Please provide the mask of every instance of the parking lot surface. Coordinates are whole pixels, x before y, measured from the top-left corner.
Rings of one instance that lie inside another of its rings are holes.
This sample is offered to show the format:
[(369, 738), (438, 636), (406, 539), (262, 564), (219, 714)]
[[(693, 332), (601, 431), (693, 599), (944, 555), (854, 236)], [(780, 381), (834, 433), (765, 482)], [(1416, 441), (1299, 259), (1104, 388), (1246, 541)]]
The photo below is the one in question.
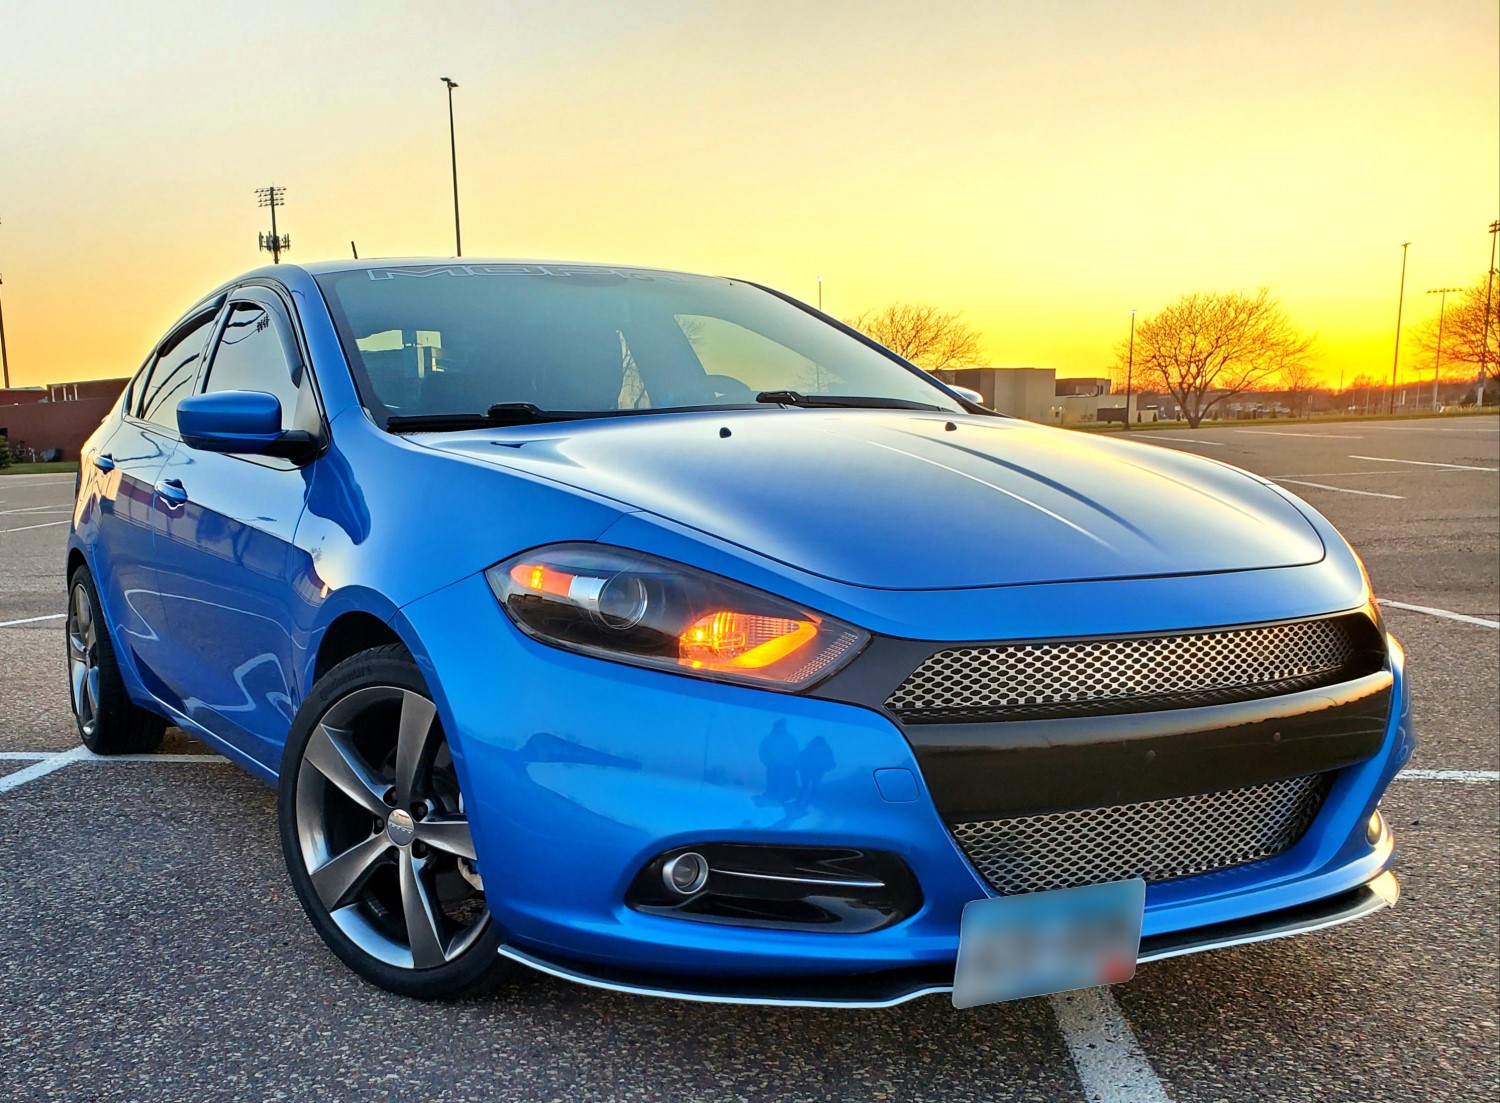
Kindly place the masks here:
[(423, 1005), (365, 986), (328, 953), (303, 918), (281, 866), (270, 790), (174, 730), (160, 754), (141, 761), (102, 761), (80, 754), (66, 699), (61, 618), (71, 476), (0, 476), (0, 916), (0, 1100), (582, 1100), (1390, 1100), (1415, 1101), (1499, 1098), (1496, 989), (1500, 864), (1500, 420), (1482, 417), (1144, 432), (1135, 439), (1239, 465), (1275, 480), (1331, 517), (1364, 556), (1390, 625), (1409, 651), (1420, 749), (1383, 804), (1397, 835), (1404, 895), (1396, 910), (1319, 934), (1145, 965), (1127, 985), (958, 1012), (939, 997), (880, 1011), (816, 1011), (689, 1004), (596, 991), (529, 974), (496, 994), (451, 1005)]

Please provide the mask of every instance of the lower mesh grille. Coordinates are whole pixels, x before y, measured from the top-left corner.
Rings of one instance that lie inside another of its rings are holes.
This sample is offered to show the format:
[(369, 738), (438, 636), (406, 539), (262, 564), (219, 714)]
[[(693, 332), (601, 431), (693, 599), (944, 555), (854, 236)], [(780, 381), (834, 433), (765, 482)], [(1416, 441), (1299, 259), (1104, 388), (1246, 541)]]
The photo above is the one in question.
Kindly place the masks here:
[(1328, 775), (1315, 775), (1197, 796), (1171, 798), (1138, 803), (950, 825), (953, 833), (971, 862), (995, 891), (1007, 895), (1138, 878), (1151, 882), (1195, 875), (1268, 858), (1286, 851), (1302, 837), (1320, 808), (1332, 781)]

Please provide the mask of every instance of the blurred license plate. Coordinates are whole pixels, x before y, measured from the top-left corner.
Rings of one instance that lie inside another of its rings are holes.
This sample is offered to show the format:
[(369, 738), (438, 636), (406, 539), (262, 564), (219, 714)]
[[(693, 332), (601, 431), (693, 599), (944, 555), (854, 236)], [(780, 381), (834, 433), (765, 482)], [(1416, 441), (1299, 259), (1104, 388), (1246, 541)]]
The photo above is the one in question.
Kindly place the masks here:
[(959, 1008), (1121, 982), (1134, 976), (1143, 921), (1145, 882), (1140, 879), (973, 901), (963, 911), (952, 1003)]

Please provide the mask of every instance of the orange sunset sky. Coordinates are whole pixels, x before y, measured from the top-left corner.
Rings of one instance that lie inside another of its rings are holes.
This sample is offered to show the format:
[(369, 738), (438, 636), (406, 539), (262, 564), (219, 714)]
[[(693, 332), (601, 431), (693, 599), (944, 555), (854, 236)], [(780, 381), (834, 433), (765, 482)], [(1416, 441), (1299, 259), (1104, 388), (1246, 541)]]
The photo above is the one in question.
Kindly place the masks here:
[[(603, 260), (747, 276), (813, 301), (822, 275), (826, 309), (843, 317), (898, 299), (958, 310), (983, 334), (987, 363), (1054, 366), (1060, 375), (1101, 374), (1135, 307), (1147, 314), (1187, 290), (1271, 287), (1297, 325), (1318, 333), (1326, 378), (1390, 372), (1402, 241), (1410, 241), (1406, 332), (1437, 310), (1427, 287), (1470, 284), (1483, 274), (1500, 198), (1500, 17), (1495, 0), (1217, 3), (678, 2), (383, 3), (330, 0), (109, 4), (0, 0), (0, 277), (14, 385), (127, 374), (192, 298), (262, 261), (255, 234), (268, 226), (251, 190), (273, 181), (288, 187), (280, 228), (293, 236), (289, 261), (345, 257), (354, 238), (363, 257), (452, 253), (447, 109), (440, 75), (454, 77), (465, 254)], [(1411, 340), (1403, 341), (1403, 377), (1431, 367)]]

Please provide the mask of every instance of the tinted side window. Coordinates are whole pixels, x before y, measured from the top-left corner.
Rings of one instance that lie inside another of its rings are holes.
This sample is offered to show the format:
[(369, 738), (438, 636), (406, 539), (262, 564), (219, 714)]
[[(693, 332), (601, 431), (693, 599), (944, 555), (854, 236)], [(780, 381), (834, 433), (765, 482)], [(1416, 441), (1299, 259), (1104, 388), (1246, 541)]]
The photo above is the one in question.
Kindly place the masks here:
[(205, 388), (206, 392), (233, 390), (262, 392), (274, 395), (281, 403), (284, 427), (316, 432), (320, 425), (310, 380), (302, 366), (289, 363), (284, 351), (279, 321), (264, 306), (239, 301), (233, 304), (211, 364)]
[(178, 332), (160, 350), (140, 392), (139, 416), (176, 432), (175, 410), (179, 401), (192, 393), (204, 347), (215, 316), (209, 313)]

